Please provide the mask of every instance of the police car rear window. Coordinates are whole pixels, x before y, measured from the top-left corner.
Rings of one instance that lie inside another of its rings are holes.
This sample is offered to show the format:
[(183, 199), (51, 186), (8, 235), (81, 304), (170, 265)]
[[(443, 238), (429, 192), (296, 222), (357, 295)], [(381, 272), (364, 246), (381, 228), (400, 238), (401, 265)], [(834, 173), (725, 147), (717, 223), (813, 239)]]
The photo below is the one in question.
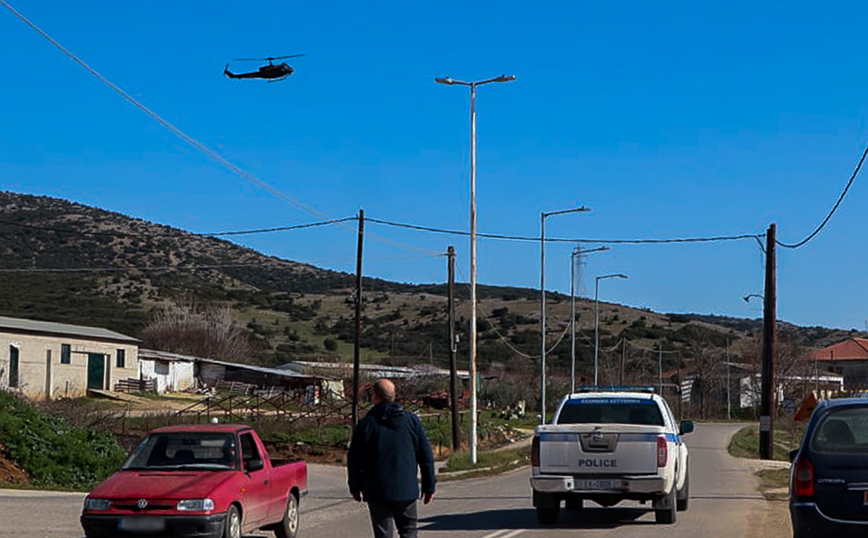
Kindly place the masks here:
[(664, 421), (658, 405), (652, 400), (621, 398), (594, 398), (570, 400), (566, 403), (558, 417), (557, 424), (619, 424), (663, 426)]

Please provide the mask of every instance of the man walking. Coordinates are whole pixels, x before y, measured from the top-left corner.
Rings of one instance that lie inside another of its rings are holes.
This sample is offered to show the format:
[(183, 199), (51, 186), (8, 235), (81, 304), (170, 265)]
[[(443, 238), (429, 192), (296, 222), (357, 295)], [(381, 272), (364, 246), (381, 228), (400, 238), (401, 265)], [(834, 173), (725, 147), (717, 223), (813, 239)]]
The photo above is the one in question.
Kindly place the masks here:
[(433, 500), (435, 492), (435, 471), (432, 450), (420, 420), (415, 414), (405, 412), (400, 404), (395, 401), (395, 388), (392, 382), (382, 379), (375, 383), (373, 400), (375, 405), (355, 427), (348, 455), (348, 485), (353, 498), (358, 502), (364, 501), (368, 504), (375, 538), (392, 538), (396, 526), (400, 538), (417, 538), (417, 509), (416, 500), (419, 496), (419, 487), (417, 481), (417, 467), (421, 469), (422, 495), (423, 503), (428, 504)]

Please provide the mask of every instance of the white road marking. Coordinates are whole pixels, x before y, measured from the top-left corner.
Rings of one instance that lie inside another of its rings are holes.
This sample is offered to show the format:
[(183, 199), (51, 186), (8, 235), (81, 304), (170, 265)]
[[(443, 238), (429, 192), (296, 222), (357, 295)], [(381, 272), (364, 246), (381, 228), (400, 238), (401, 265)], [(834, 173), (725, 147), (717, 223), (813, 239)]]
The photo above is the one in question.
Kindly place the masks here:
[(512, 538), (526, 531), (523, 529), (519, 529), (511, 531), (504, 529), (505, 530), (500, 530), (485, 536), (482, 538)]

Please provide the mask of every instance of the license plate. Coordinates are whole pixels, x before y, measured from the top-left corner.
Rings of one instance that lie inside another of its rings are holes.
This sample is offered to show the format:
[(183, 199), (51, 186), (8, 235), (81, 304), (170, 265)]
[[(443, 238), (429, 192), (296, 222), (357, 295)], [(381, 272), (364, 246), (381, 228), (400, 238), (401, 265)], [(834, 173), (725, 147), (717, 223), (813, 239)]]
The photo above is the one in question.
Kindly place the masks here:
[(139, 533), (149, 533), (162, 532), (165, 528), (165, 520), (161, 517), (155, 517), (141, 516), (139, 517), (125, 517), (121, 519), (119, 526), (120, 530), (128, 532)]
[(583, 489), (596, 490), (607, 490), (614, 489), (616, 483), (612, 480), (588, 480), (582, 481), (576, 484), (579, 488)]

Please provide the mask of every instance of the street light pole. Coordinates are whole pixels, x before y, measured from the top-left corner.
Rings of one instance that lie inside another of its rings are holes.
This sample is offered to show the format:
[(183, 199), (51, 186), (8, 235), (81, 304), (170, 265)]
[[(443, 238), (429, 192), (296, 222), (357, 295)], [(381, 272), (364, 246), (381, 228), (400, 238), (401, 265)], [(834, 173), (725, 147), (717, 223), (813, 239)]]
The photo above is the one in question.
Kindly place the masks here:
[(571, 377), (570, 394), (575, 393), (576, 379), (576, 308), (575, 283), (576, 279), (575, 273), (576, 263), (576, 258), (589, 253), (605, 251), (609, 250), (609, 247), (603, 246), (596, 248), (587, 250), (583, 250), (579, 247), (575, 247), (571, 254), (571, 352)]
[(545, 219), (550, 216), (580, 212), (587, 212), (591, 209), (583, 206), (575, 208), (550, 212), (541, 212), (541, 225), (540, 246), (541, 260), (540, 281), (541, 295), (540, 318), (541, 360), (541, 384), (540, 388), (541, 400), (540, 423), (545, 425), (546, 417), (546, 385), (545, 381), (546, 373), (546, 340), (545, 336), (546, 324), (545, 270)]
[(479, 81), (467, 82), (453, 79), (448, 77), (442, 78), (435, 78), (435, 82), (442, 84), (467, 86), (470, 88), (471, 100), (470, 112), (471, 158), (470, 227), (470, 278), (471, 282), (470, 345), (470, 419), (469, 447), (470, 451), (470, 460), (472, 465), (477, 464), (477, 370), (476, 366), (477, 344), (477, 269), (476, 246), (476, 119), (475, 104), (477, 87), (489, 83), (514, 81), (517, 77), (510, 75), (503, 75), (494, 78)]
[(597, 276), (595, 284), (595, 334), (594, 357), (594, 386), (598, 385), (598, 378), (599, 364), (598, 360), (599, 342), (599, 317), (598, 300), (599, 284), (600, 280), (611, 278), (617, 278), (628, 279), (627, 275), (621, 274), (609, 274), (607, 275)]

